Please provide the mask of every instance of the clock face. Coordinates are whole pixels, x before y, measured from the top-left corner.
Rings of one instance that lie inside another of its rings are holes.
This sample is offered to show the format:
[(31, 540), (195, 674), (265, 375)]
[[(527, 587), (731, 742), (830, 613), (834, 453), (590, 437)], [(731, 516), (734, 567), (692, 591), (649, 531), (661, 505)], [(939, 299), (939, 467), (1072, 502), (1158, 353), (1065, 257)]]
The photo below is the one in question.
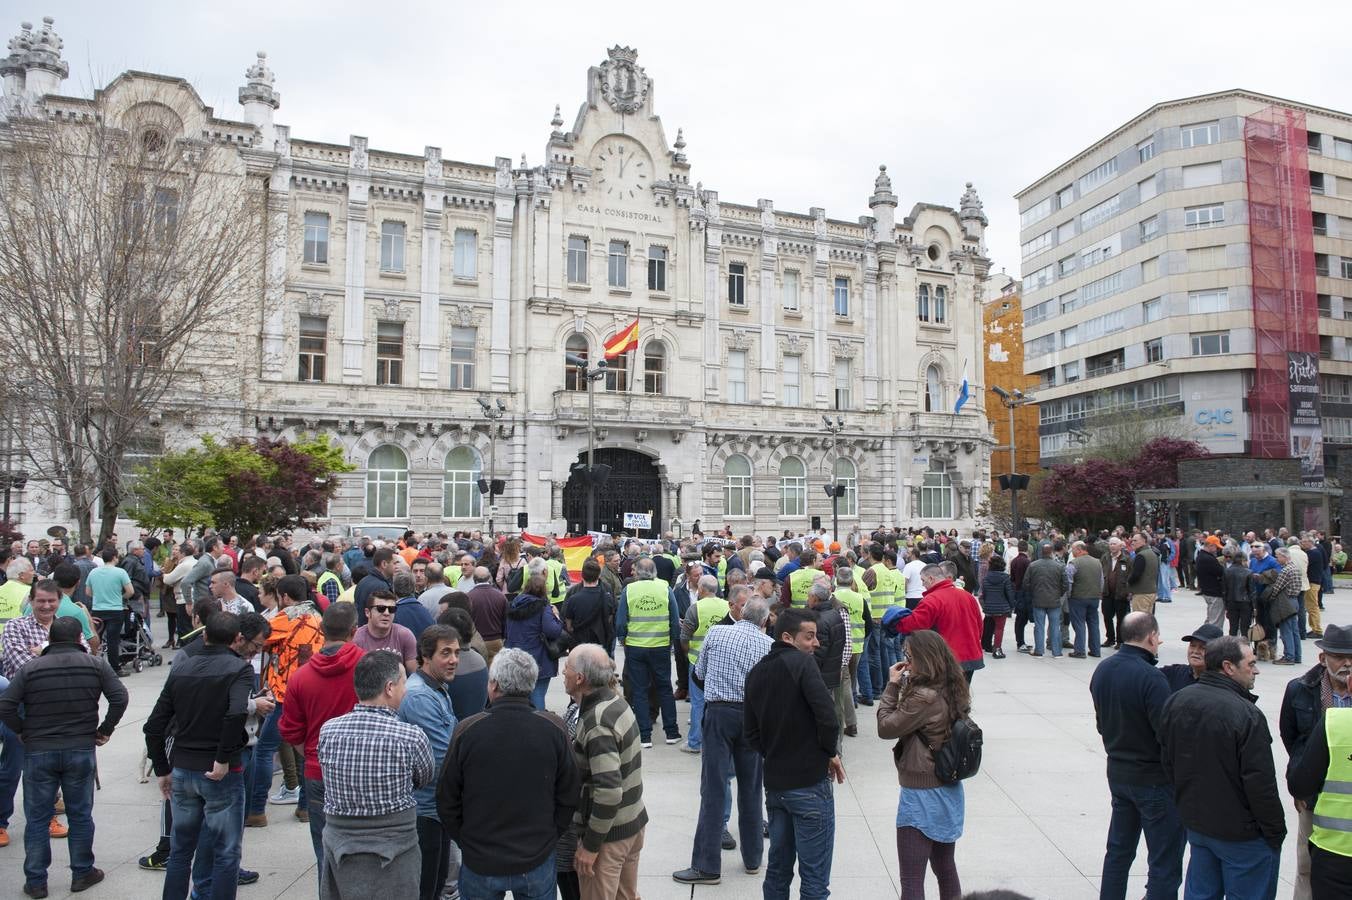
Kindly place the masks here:
[(647, 193), (652, 179), (652, 167), (647, 153), (638, 142), (626, 137), (610, 136), (599, 142), (592, 154), (592, 164), (595, 174), (595, 191), (605, 197), (615, 200), (629, 200), (642, 197)]

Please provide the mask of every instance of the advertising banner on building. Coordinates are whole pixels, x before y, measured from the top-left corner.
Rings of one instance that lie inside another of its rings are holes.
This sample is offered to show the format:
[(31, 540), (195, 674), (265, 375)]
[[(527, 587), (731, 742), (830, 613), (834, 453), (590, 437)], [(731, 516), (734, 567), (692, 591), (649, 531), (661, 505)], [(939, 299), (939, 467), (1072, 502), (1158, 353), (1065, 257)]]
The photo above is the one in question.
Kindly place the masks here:
[(1322, 487), (1324, 483), (1324, 467), (1322, 445), (1322, 428), (1320, 416), (1318, 369), (1318, 354), (1311, 352), (1288, 352), (1288, 387), (1289, 391), (1291, 456), (1301, 461), (1302, 485)]

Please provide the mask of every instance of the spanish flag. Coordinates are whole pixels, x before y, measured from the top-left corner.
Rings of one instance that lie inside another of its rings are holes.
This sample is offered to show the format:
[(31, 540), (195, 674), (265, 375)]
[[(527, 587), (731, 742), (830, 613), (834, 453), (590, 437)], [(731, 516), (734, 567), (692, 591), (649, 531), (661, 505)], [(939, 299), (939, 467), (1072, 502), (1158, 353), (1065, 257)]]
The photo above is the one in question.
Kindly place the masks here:
[[(593, 540), (588, 534), (580, 537), (565, 537), (557, 538), (556, 542), (563, 552), (565, 564), (571, 578), (580, 582), (582, 564), (591, 554), (593, 546)], [(529, 533), (522, 531), (521, 538), (524, 542), (541, 546), (545, 546), (549, 540), (544, 536)]]
[(608, 360), (622, 355), (638, 347), (638, 333), (639, 321), (637, 315), (635, 320), (628, 326), (619, 331), (604, 344), (604, 357)]

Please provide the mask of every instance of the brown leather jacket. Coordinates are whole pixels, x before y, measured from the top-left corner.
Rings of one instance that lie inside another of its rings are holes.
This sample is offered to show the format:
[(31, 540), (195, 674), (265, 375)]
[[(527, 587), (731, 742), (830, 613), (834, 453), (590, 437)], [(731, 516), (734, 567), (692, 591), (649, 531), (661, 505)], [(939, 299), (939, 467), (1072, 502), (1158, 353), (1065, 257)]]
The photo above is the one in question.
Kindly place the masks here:
[(933, 688), (919, 687), (909, 691), (903, 701), (899, 685), (889, 683), (884, 690), (877, 713), (878, 736), (884, 739), (899, 739), (892, 751), (901, 787), (933, 788), (943, 785), (935, 775), (932, 748), (938, 748), (949, 736), (952, 721), (946, 701)]

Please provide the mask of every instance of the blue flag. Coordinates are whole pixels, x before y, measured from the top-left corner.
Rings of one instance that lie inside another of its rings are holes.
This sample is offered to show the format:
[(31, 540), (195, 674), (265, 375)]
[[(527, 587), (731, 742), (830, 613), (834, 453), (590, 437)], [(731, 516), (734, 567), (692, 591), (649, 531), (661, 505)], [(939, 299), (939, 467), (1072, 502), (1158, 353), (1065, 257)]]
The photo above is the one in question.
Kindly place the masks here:
[(954, 410), (955, 414), (960, 412), (962, 408), (969, 399), (970, 395), (969, 391), (968, 370), (967, 362), (964, 362), (963, 377)]

